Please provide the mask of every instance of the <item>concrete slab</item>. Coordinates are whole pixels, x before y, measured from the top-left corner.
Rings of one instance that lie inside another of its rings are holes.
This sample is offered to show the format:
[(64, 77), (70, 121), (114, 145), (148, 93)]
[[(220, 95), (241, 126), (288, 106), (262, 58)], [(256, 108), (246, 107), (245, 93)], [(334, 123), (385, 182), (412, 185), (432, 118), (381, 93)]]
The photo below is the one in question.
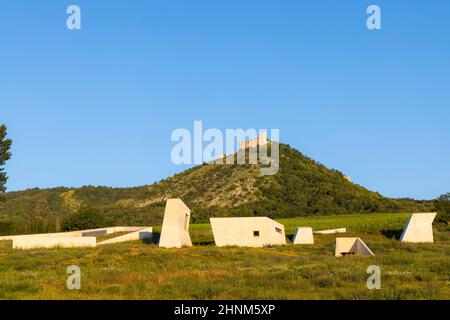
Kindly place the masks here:
[(346, 233), (347, 232), (346, 228), (339, 228), (337, 229), (324, 230), (318, 231), (313, 232), (316, 234), (328, 235), (326, 234)]
[(96, 237), (39, 237), (35, 238), (31, 237), (21, 237), (13, 239), (13, 249), (20, 249), (24, 250), (29, 249), (54, 248), (77, 248), (96, 247)]

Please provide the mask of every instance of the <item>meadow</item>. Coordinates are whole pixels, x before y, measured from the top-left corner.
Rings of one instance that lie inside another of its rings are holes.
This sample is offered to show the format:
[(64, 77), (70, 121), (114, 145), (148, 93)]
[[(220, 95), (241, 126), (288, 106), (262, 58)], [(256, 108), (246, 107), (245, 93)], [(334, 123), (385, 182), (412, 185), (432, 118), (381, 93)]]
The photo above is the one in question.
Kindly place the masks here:
[[(343, 227), (347, 227), (348, 233), (340, 236), (360, 236), (375, 254), (374, 258), (347, 256), (339, 259), (334, 258), (334, 247), (336, 235), (315, 235), (315, 245), (291, 245), (260, 248), (215, 248), (209, 224), (192, 224), (190, 232), (195, 247), (178, 249), (161, 249), (154, 243), (134, 242), (110, 245), (91, 249), (65, 249), (13, 251), (10, 242), (0, 242), (0, 299), (258, 299), (450, 299), (450, 233), (435, 230), (435, 244), (404, 244), (397, 240), (410, 214), (396, 213), (392, 214), (367, 214), (296, 218), (276, 220), (285, 225), (289, 239), (297, 226), (311, 226), (315, 230)], [(81, 290), (70, 290), (66, 289), (67, 269), (71, 265), (78, 265), (81, 269)], [(378, 265), (381, 269), (381, 290), (367, 290), (366, 281), (369, 276), (366, 272), (368, 265)]]

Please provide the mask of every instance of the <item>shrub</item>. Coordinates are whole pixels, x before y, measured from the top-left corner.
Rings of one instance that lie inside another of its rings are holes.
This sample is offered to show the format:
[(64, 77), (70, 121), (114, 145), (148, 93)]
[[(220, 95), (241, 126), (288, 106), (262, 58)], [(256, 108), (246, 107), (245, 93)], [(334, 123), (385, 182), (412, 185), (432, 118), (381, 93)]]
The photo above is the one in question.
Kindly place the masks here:
[(434, 203), (436, 211), (438, 212), (438, 214), (436, 218), (436, 224), (440, 229), (449, 230), (450, 230), (449, 221), (450, 223), (450, 192), (439, 197)]
[(93, 208), (89, 207), (82, 207), (74, 214), (70, 216), (63, 222), (62, 227), (62, 231), (72, 231), (90, 229), (94, 229), (98, 228), (105, 227), (105, 218), (98, 211)]

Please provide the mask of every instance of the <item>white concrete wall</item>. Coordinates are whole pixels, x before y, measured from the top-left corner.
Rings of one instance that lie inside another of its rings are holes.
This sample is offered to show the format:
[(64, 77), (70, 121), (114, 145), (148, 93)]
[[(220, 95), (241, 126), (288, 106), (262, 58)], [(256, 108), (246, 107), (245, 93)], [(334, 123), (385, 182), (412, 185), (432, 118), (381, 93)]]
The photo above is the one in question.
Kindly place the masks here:
[(411, 216), (406, 225), (401, 236), (400, 241), (404, 242), (413, 243), (434, 243), (432, 224), (437, 214), (438, 213), (418, 213)]
[[(240, 217), (236, 218), (212, 218), (210, 219), (216, 246), (222, 247), (223, 246), (259, 247), (270, 245), (282, 245), (286, 244), (285, 230), (283, 225), (273, 220), (266, 217)], [(255, 235), (255, 232), (259, 233), (259, 237)]]
[(58, 247), (63, 248), (77, 248), (92, 247), (96, 247), (96, 237), (19, 237), (14, 239), (13, 240), (13, 249), (29, 249), (50, 248), (54, 248)]
[(153, 237), (153, 228), (151, 227), (146, 227), (148, 228), (143, 228), (133, 232), (117, 237), (113, 238), (97, 243), (97, 245), (102, 245), (118, 243), (126, 242), (144, 239), (152, 239)]
[(90, 233), (99, 233), (110, 234), (118, 232), (131, 232), (144, 228), (142, 227), (129, 227), (120, 226), (116, 227), (112, 227), (93, 229), (84, 230), (67, 232), (54, 233), (36, 234), (23, 235), (5, 236), (0, 236), (0, 241), (4, 241), (13, 240), (16, 238), (33, 237), (33, 238), (38, 237), (42, 237), (46, 238), (49, 237), (83, 237), (83, 234), (87, 234), (89, 236)]
[(167, 199), (162, 228), (160, 237), (159, 246), (165, 248), (180, 248), (184, 246), (192, 246), (191, 238), (189, 234), (190, 214), (190, 209), (185, 205), (181, 199)]
[(337, 229), (324, 230), (318, 231), (313, 232), (316, 234), (328, 235), (326, 234), (346, 233), (347, 232), (346, 228), (339, 228)]

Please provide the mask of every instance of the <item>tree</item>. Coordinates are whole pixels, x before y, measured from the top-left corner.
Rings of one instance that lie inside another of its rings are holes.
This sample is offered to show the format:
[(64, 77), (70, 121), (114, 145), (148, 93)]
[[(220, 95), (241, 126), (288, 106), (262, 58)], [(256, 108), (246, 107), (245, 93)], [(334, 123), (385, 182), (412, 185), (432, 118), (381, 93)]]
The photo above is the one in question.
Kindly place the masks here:
[(5, 186), (8, 179), (8, 178), (5, 171), (4, 170), (4, 166), (6, 162), (7, 161), (11, 158), (11, 154), (9, 151), (13, 142), (9, 139), (6, 139), (7, 131), (7, 127), (4, 125), (0, 125), (0, 193), (2, 193), (6, 191), (6, 186)]
[(81, 207), (76, 213), (68, 217), (63, 223), (61, 227), (62, 231), (72, 231), (92, 229), (101, 228), (105, 226), (105, 220), (103, 215), (93, 208), (89, 207)]
[(450, 230), (450, 193), (449, 193), (442, 195), (434, 202), (435, 208), (438, 213), (436, 220), (436, 223), (441, 226), (442, 226), (444, 230)]

